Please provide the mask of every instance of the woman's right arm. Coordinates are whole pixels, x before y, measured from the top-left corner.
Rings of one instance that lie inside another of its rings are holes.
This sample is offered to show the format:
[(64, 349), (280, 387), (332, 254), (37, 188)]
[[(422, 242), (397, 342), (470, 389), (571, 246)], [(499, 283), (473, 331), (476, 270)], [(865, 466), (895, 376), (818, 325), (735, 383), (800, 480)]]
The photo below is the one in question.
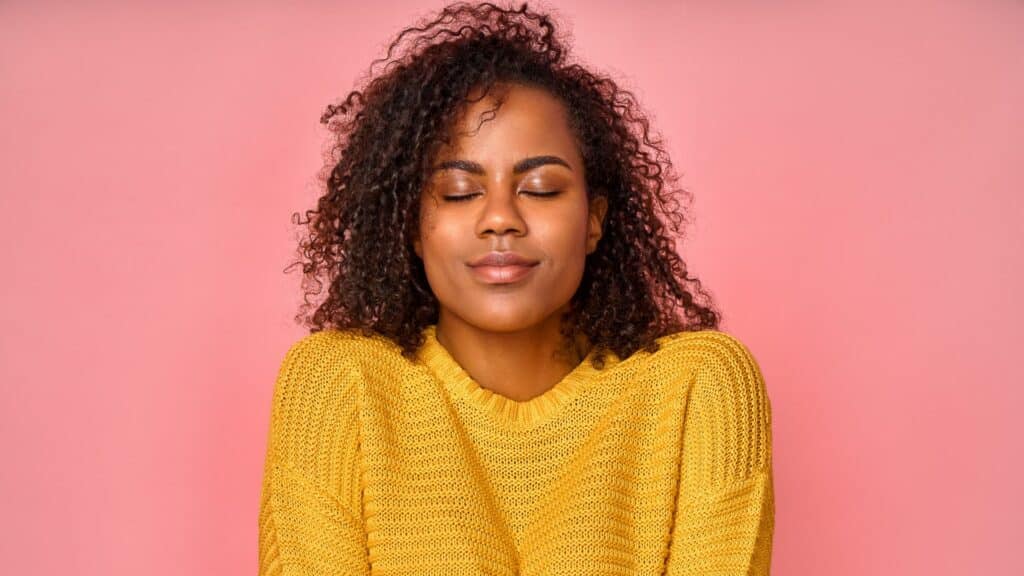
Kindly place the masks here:
[(345, 363), (347, 359), (332, 335), (316, 332), (290, 347), (279, 371), (274, 390), (259, 510), (258, 576), (369, 575), (365, 530), (361, 515), (358, 445), (357, 385)]

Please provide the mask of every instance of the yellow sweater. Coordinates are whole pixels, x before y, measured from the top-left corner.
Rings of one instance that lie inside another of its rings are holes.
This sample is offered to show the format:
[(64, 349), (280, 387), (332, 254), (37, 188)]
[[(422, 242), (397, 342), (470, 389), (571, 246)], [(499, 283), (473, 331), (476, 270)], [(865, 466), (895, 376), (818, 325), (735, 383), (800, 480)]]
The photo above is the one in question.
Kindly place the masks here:
[(589, 357), (546, 393), (522, 403), (480, 387), (437, 340), (431, 325), (415, 362), (400, 356), (398, 345), (387, 339), (334, 330), (313, 333), (296, 342), (285, 355), (275, 386), (259, 515), (259, 575), (274, 575), (710, 575), (769, 574), (774, 520), (770, 407), (761, 371), (748, 348), (723, 331), (682, 332), (659, 338), (662, 348), (654, 354), (640, 351), (623, 360), (610, 353), (604, 370), (592, 368)]

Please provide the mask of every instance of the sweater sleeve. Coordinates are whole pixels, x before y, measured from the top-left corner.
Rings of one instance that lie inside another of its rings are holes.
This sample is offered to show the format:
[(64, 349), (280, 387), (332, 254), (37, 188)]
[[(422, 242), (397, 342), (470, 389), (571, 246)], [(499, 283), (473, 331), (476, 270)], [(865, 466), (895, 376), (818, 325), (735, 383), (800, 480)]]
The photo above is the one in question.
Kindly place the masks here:
[(258, 576), (369, 575), (365, 532), (361, 512), (358, 455), (358, 415), (354, 380), (330, 335), (314, 333), (294, 344), (287, 353), (279, 371), (274, 389), (259, 511)]
[(763, 378), (758, 365), (748, 349), (732, 336), (714, 330), (699, 345), (701, 360), (689, 393), (685, 419), (679, 494), (673, 522), (666, 576), (707, 574), (768, 576), (770, 571), (774, 522), (774, 504), (770, 405)]

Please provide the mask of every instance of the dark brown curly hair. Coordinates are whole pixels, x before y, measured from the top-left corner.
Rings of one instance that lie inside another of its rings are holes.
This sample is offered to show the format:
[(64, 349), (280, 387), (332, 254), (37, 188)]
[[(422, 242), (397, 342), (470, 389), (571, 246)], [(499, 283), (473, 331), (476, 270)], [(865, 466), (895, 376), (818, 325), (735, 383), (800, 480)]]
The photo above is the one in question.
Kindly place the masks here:
[[(681, 331), (717, 329), (720, 317), (698, 279), (691, 277), (675, 246), (686, 221), (677, 199), (692, 196), (679, 186), (660, 138), (654, 136), (632, 92), (568, 59), (566, 46), (550, 16), (532, 11), (523, 3), (518, 8), (458, 2), (400, 32), (389, 45), (386, 57), (373, 61), (358, 88), (337, 104), (328, 106), (320, 118), (332, 135), (320, 179), (325, 189), (315, 209), (293, 214), (293, 224), (307, 225), (307, 235), (300, 239), (299, 259), (284, 270), (302, 265), (304, 298), (296, 319), (314, 332), (330, 328), (383, 336), (398, 344), (409, 359), (423, 343), (422, 329), (438, 320), (439, 303), (429, 287), (423, 264), (411, 247), (419, 232), (419, 201), (434, 156), (442, 143), (451, 143), (458, 115), (471, 103), (483, 98), (496, 83), (515, 83), (544, 88), (565, 103), (584, 163), (588, 197), (606, 196), (608, 207), (598, 248), (586, 258), (584, 275), (561, 325), (567, 343), (584, 334), (595, 347), (594, 367), (603, 368), (606, 349), (625, 359), (639, 349), (657, 351), (657, 337)], [(327, 295), (317, 306), (310, 298), (321, 294), (326, 283)], [(470, 98), (475, 88), (483, 88), (479, 98)], [(374, 76), (373, 67), (383, 62), (384, 68)]]

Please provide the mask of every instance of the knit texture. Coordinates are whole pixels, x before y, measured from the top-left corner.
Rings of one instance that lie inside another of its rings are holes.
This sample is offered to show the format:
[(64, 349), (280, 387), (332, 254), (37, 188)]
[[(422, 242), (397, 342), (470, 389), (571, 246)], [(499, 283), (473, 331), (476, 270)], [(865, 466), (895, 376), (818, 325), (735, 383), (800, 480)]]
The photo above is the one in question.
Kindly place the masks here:
[(658, 352), (640, 351), (623, 360), (610, 353), (602, 370), (592, 367), (589, 356), (551, 389), (527, 401), (516, 401), (479, 386), (438, 341), (432, 324), (415, 361), (404, 358), (392, 341), (333, 329), (310, 334), (293, 344), (285, 356), (275, 383), (259, 515), (259, 576), (366, 575), (768, 575), (774, 523), (770, 406), (762, 374), (750, 351), (738, 339), (720, 331), (681, 332), (660, 338)]

